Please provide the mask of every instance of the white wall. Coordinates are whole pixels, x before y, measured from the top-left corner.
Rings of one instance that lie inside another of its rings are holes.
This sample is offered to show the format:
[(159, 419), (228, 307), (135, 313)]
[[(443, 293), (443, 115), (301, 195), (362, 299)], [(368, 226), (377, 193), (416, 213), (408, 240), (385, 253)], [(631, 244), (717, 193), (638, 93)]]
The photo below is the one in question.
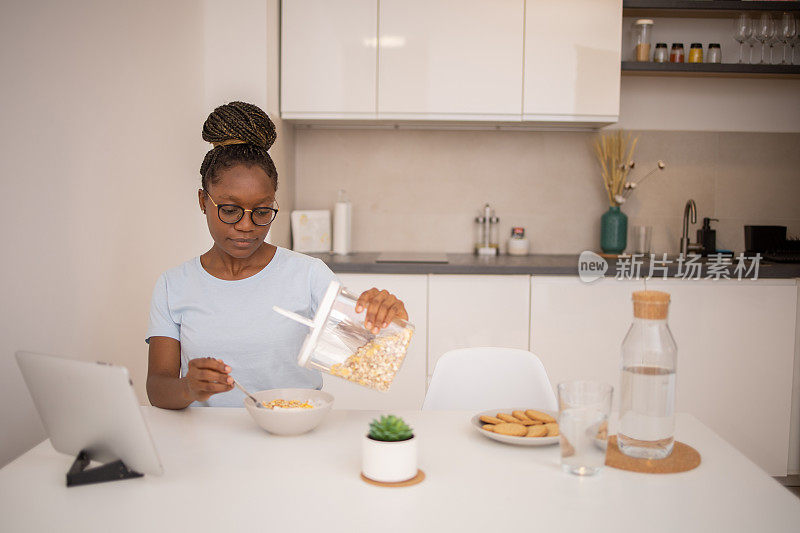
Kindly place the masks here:
[(742, 132), (800, 132), (800, 80), (792, 79), (638, 76), (624, 75), (621, 80), (620, 121), (606, 129), (622, 128), (634, 130)]
[[(161, 272), (207, 250), (211, 242), (196, 202), (200, 165), (209, 145), (201, 140), (202, 124), (212, 107), (238, 98), (277, 109), (276, 93), (267, 98), (267, 56), (277, 57), (277, 25), (268, 36), (267, 23), (278, 19), (278, 0), (134, 2), (16, 0), (4, 3), (0, 23), (0, 68), (4, 75), (0, 91), (4, 126), (0, 130), (0, 169), (3, 197), (0, 220), (4, 250), (0, 273), (4, 303), (0, 323), (0, 416), (3, 438), (0, 442), (0, 466), (45, 437), (13, 356), (16, 350), (26, 349), (90, 360), (100, 359), (129, 367), (140, 399), (145, 402), (146, 354), (145, 333), (153, 284)], [(292, 196), (291, 173), (281, 173), (282, 184)], [(287, 228), (274, 240), (287, 241)]]

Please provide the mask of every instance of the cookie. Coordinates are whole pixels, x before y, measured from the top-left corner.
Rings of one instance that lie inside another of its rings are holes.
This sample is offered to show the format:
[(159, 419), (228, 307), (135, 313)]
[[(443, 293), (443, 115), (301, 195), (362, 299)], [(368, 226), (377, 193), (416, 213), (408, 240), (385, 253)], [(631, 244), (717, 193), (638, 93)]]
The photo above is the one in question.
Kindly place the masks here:
[(528, 427), (526, 437), (542, 437), (548, 435), (548, 431), (546, 425), (534, 425)]
[(512, 416), (516, 418), (521, 423), (526, 426), (535, 425), (534, 421), (525, 415), (524, 411), (517, 410), (512, 412)]
[[(510, 436), (514, 436), (521, 437), (526, 435), (528, 431), (524, 425), (517, 423), (503, 423), (496, 425), (493, 429), (493, 431), (498, 434)], [(540, 427), (538, 426), (531, 426), (534, 427)]]
[(494, 428), (495, 426), (491, 424), (484, 424), (483, 426), (482, 424), (482, 429), (489, 431), (494, 431)]
[(521, 424), (520, 423), (520, 421), (514, 417), (508, 414), (504, 413), (498, 413), (496, 417), (504, 422), (509, 423)]
[(485, 415), (480, 415), (479, 420), (487, 424), (495, 425), (496, 424), (503, 423), (503, 421), (497, 418), (491, 416)]
[(547, 431), (546, 436), (551, 437), (560, 435), (559, 431), (558, 424), (554, 422), (551, 423), (547, 423), (542, 426), (543, 427), (547, 429)]
[(530, 419), (539, 420), (544, 421), (542, 422), (549, 423), (556, 422), (556, 419), (550, 415), (536, 410), (529, 409), (524, 412)]

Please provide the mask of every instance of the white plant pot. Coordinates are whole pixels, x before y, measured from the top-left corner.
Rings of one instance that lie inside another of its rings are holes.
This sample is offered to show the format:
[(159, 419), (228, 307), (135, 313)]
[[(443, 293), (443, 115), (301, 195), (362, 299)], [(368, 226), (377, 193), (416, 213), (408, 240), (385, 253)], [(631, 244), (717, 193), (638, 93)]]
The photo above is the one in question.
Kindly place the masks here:
[(362, 472), (364, 476), (375, 481), (390, 483), (405, 481), (417, 476), (417, 440), (415, 436), (408, 440), (389, 442), (377, 441), (365, 436), (363, 440), (362, 451)]

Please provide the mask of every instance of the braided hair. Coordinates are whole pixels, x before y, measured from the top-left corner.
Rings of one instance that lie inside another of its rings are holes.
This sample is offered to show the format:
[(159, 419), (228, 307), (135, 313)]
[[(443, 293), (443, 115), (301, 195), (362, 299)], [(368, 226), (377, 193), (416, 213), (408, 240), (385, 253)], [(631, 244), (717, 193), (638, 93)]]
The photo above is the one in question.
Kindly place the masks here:
[(255, 105), (239, 101), (235, 101), (218, 107), (210, 114), (203, 125), (202, 138), (213, 144), (214, 148), (207, 152), (200, 168), (202, 187), (207, 190), (209, 185), (218, 181), (220, 171), (230, 168), (238, 164), (255, 165), (261, 167), (272, 181), (276, 191), (278, 183), (278, 173), (268, 151), (276, 139), (276, 131), (273, 123), (265, 112)]

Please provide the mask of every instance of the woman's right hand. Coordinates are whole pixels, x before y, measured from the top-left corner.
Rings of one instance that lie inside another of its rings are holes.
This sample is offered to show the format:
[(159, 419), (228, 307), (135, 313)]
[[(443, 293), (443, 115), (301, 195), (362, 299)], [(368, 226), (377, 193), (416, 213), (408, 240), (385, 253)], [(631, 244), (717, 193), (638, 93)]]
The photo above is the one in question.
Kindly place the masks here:
[(219, 359), (209, 358), (197, 358), (189, 361), (186, 377), (186, 382), (190, 396), (196, 401), (206, 401), (211, 396), (218, 393), (230, 391), (233, 387), (233, 379), (229, 374), (232, 369)]

